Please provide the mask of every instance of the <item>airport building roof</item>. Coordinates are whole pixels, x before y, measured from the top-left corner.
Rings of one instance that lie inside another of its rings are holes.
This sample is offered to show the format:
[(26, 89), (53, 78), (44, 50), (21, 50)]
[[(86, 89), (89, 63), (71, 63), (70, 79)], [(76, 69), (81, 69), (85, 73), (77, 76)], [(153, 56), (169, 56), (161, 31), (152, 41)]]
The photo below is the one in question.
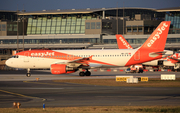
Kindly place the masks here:
[[(82, 13), (80, 14), (87, 13), (91, 13), (99, 11), (113, 10), (117, 10), (117, 8), (100, 8), (96, 9), (86, 8), (88, 9), (64, 9), (66, 10), (62, 9), (64, 10), (59, 9), (55, 10), (48, 10), (36, 11), (26, 12), (22, 13), (24, 12), (19, 12), (18, 15), (36, 15), (51, 14), (77, 14)], [(124, 7), (125, 10), (126, 9), (136, 9), (149, 10), (156, 11), (156, 9), (148, 8), (144, 8), (130, 7)], [(122, 9), (124, 8), (118, 8), (118, 9)]]
[(158, 9), (157, 12), (163, 12), (176, 11), (180, 11), (180, 7), (170, 7), (172, 8), (168, 8)]
[[(49, 10), (45, 10), (45, 9), (40, 11), (36, 11), (24, 12), (19, 12), (18, 15), (36, 15), (51, 14), (79, 14), (79, 13), (83, 14), (87, 13), (91, 13), (99, 11), (114, 10), (115, 10), (118, 8), (97, 8), (95, 9), (87, 8), (85, 9), (63, 9)], [(147, 8), (131, 7), (124, 7), (124, 9), (137, 9), (148, 10), (160, 12), (176, 11), (180, 11), (180, 7), (175, 7), (167, 8), (159, 9)], [(119, 8), (118, 9), (123, 9), (123, 7)]]

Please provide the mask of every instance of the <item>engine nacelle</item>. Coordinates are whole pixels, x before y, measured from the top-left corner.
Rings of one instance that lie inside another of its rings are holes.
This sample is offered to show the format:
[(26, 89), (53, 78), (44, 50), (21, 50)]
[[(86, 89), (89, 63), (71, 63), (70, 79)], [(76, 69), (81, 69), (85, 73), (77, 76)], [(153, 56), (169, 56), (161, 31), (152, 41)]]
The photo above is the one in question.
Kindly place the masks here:
[(63, 64), (52, 64), (50, 70), (51, 68), (51, 73), (54, 74), (63, 74), (72, 73), (76, 71), (77, 70), (75, 70), (72, 68), (68, 68), (67, 65)]

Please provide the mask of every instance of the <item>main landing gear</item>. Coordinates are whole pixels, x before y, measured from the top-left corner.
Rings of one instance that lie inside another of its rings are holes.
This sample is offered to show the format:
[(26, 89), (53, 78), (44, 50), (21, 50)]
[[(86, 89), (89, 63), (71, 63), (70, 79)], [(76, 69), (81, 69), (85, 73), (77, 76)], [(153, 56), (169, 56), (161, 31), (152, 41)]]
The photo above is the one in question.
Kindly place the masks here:
[(91, 74), (91, 72), (87, 70), (85, 71), (87, 72), (81, 71), (79, 74), (79, 76), (90, 76)]
[(28, 67), (26, 76), (29, 77), (31, 76), (30, 69)]

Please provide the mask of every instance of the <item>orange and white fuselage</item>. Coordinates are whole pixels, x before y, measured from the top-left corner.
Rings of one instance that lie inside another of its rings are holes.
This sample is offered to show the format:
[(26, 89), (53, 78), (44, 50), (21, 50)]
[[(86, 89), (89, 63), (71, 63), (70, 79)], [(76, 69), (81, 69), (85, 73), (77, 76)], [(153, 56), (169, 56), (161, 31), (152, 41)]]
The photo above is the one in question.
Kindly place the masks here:
[(87, 58), (92, 56), (92, 58), (91, 59), (87, 61), (77, 62), (78, 63), (83, 63), (90, 66), (92, 64), (97, 65), (97, 67), (106, 67), (123, 66), (128, 65), (128, 62), (126, 61), (129, 61), (137, 50), (123, 50), (114, 49), (110, 50), (34, 50), (26, 51), (19, 53), (18, 53), (15, 55), (19, 57), (17, 58), (11, 58), (5, 63), (12, 66), (10, 67), (23, 68), (50, 68), (51, 63), (52, 64), (56, 64), (60, 63), (63, 64), (67, 64), (72, 61), (83, 58)]

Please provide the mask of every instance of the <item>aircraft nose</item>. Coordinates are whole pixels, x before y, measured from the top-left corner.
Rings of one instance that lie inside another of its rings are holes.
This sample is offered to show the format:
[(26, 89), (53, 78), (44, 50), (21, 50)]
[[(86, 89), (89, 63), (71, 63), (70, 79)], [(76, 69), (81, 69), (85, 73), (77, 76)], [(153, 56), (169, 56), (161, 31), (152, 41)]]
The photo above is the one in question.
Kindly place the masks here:
[(13, 63), (9, 58), (5, 63), (7, 66), (11, 67)]

